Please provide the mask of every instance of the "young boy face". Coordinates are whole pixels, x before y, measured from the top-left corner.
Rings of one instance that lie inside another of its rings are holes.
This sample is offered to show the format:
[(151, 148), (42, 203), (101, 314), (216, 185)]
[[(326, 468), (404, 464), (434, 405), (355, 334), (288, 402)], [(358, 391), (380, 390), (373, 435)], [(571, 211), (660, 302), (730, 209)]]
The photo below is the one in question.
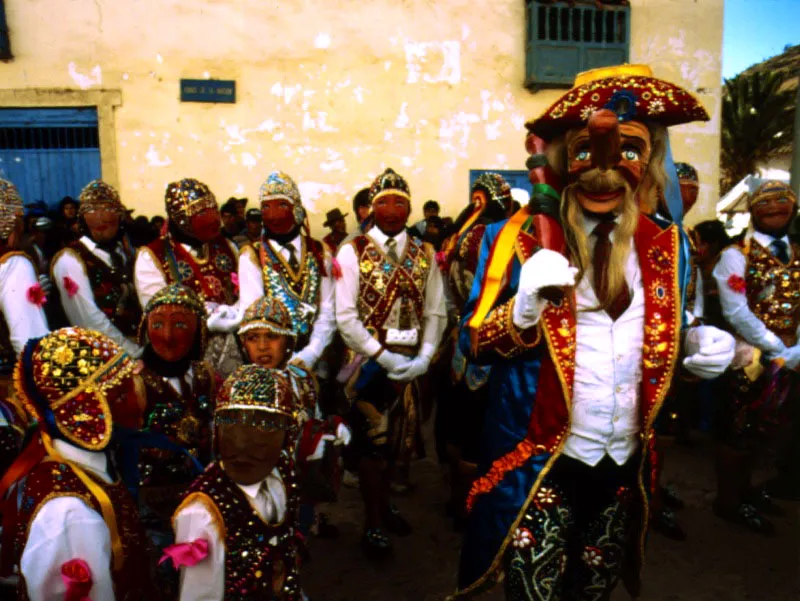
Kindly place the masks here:
[(251, 362), (262, 367), (269, 368), (278, 368), (282, 367), (287, 357), (288, 351), (288, 337), (271, 331), (266, 329), (253, 329), (246, 332), (243, 336), (243, 343), (246, 351)]
[(249, 485), (257, 483), (265, 479), (277, 465), (284, 442), (286, 433), (282, 430), (266, 431), (257, 427), (240, 423), (218, 424), (216, 433), (218, 442), (217, 447), (224, 471), (234, 482), (244, 485)]

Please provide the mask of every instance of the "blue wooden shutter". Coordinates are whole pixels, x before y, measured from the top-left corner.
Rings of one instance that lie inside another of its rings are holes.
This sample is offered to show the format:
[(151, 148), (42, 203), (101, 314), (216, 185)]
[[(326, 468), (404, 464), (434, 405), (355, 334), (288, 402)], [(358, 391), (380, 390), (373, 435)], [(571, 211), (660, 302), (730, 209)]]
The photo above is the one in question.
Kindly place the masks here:
[(526, 21), (526, 87), (533, 88), (544, 86), (571, 86), (578, 73), (590, 69), (624, 63), (628, 61), (630, 32), (630, 7), (606, 6), (603, 10), (590, 6), (571, 6), (562, 2), (542, 4), (535, 0), (527, 0)]

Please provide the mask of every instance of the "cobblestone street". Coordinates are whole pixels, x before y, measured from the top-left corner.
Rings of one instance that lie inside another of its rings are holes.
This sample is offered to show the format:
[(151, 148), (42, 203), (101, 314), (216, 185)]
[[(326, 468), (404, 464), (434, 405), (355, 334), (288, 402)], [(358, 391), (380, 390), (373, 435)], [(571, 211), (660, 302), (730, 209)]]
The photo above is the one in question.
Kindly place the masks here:
[[(694, 448), (671, 447), (666, 466), (666, 481), (672, 484), (688, 506), (677, 515), (689, 538), (685, 543), (674, 542), (654, 533), (650, 538), (641, 601), (790, 601), (800, 599), (800, 504), (782, 503), (788, 517), (774, 518), (779, 534), (770, 538), (756, 536), (720, 520), (710, 512), (714, 486), (711, 442), (699, 438)], [(447, 492), (443, 471), (432, 458), (414, 464), (411, 477), (418, 486), (410, 496), (395, 499), (396, 503), (416, 528), (414, 534), (406, 539), (394, 538), (395, 557), (381, 566), (366, 562), (359, 545), (362, 530), (360, 497), (356, 489), (343, 488), (341, 503), (326, 510), (341, 530), (341, 539), (333, 541), (315, 539), (312, 543), (313, 558), (304, 575), (305, 587), (313, 601), (442, 601), (454, 586), (460, 536), (452, 532), (449, 521), (443, 517)], [(620, 586), (611, 601), (623, 601), (630, 598)], [(501, 590), (482, 597), (487, 601), (500, 601), (503, 597)]]

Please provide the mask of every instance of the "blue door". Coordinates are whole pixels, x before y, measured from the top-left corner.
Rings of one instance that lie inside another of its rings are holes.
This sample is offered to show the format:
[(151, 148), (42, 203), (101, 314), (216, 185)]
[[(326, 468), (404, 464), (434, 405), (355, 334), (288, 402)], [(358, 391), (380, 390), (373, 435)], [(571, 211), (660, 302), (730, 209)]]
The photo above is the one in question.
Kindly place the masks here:
[(101, 178), (101, 165), (98, 130), (97, 113), (95, 107), (77, 108), (40, 108), (30, 109), (14, 108), (0, 109), (0, 177), (12, 181), (18, 188), (25, 204), (41, 200), (52, 208), (56, 207), (61, 199), (66, 196), (77, 198), (83, 186), (93, 179)]

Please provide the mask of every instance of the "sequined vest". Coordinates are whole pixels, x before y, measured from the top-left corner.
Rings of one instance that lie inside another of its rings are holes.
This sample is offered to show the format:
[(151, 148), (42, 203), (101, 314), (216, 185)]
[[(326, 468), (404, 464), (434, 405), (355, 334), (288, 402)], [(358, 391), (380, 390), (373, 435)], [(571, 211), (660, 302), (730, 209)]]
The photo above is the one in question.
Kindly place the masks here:
[(162, 237), (150, 243), (148, 247), (157, 260), (169, 284), (177, 283), (190, 288), (205, 301), (229, 305), (235, 303), (238, 298), (238, 287), (234, 284), (232, 276), (237, 270), (237, 258), (224, 237), (221, 235), (203, 246), (205, 259), (194, 258), (183, 246), (167, 237)]
[[(211, 425), (215, 402), (215, 384), (213, 372), (205, 361), (192, 362), (191, 396), (186, 399), (171, 386), (167, 380), (146, 367), (141, 374), (145, 384), (147, 403), (143, 427), (145, 431), (163, 435), (172, 442), (185, 449), (204, 466), (211, 461)], [(148, 448), (141, 450), (139, 464), (141, 486), (160, 486), (190, 481), (194, 476), (184, 456), (168, 450)]]
[[(118, 571), (112, 567), (112, 577), (116, 601), (148, 601), (159, 598), (151, 579), (150, 552), (145, 535), (139, 524), (139, 517), (133, 500), (122, 483), (111, 484), (95, 479), (107, 494), (115, 512), (117, 527), (124, 554), (124, 563)], [(101, 510), (99, 504), (69, 466), (50, 460), (45, 460), (33, 468), (25, 480), (21, 503), (17, 516), (13, 553), (15, 564), (19, 565), (27, 540), (30, 525), (43, 504), (56, 497), (76, 497), (81, 499), (99, 514)], [(27, 589), (23, 574), (17, 589), (19, 601), (28, 601)]]
[(261, 266), (262, 271), (265, 295), (277, 297), (290, 311), (292, 317), (294, 329), (299, 335), (295, 347), (301, 349), (307, 344), (320, 307), (322, 278), (326, 275), (324, 264), (324, 248), (322, 243), (304, 235), (302, 254), (298, 259), (300, 270), (295, 273), (281, 255), (263, 240), (253, 245)]
[(462, 311), (469, 297), (475, 272), (477, 268), (482, 238), (486, 228), (486, 224), (478, 223), (461, 235), (455, 247), (448, 274), (449, 284), (454, 297), (455, 304), (459, 311)]
[(75, 241), (68, 246), (78, 254), (85, 267), (95, 301), (97, 306), (123, 335), (135, 339), (141, 316), (141, 310), (133, 282), (133, 258), (127, 253), (126, 263), (122, 269), (110, 267), (93, 253), (80, 241)]
[(298, 576), (297, 496), (293, 464), (285, 450), (278, 467), (287, 493), (287, 505), (284, 520), (278, 524), (266, 524), (252, 507), (244, 494), (215, 462), (191, 486), (182, 507), (198, 497), (204, 502), (211, 502), (223, 521), (225, 544), (225, 570), (224, 601), (300, 601), (302, 597)]
[(754, 239), (750, 239), (744, 248), (747, 264), (745, 276), (748, 305), (750, 309), (770, 330), (781, 338), (787, 346), (795, 345), (796, 341), (796, 332), (800, 319), (800, 246), (792, 242), (792, 258), (788, 265), (784, 265), (767, 249), (762, 246)]
[(426, 282), (433, 264), (433, 248), (409, 235), (404, 253), (396, 263), (391, 259), (367, 236), (359, 236), (351, 240), (358, 258), (360, 274), (357, 307), (359, 317), (365, 328), (389, 350), (408, 352), (412, 347), (394, 347), (386, 344), (387, 328), (406, 330), (417, 328), (419, 332), (417, 348), (421, 342)]

